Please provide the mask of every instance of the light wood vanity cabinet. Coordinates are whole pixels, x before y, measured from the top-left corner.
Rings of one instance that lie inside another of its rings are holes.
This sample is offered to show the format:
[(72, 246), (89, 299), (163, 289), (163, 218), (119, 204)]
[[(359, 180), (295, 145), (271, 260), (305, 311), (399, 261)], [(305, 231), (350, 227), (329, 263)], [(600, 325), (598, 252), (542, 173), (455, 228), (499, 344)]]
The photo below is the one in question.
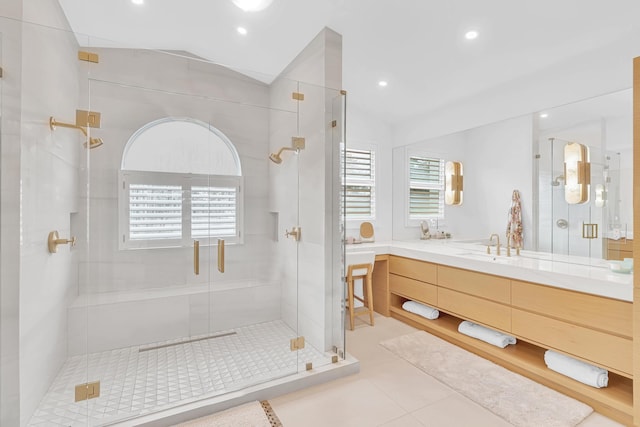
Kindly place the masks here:
[[(461, 269), (390, 255), (389, 260), (389, 312), (391, 316), (429, 332), (541, 383), (589, 404), (598, 411), (624, 424), (630, 424), (632, 411), (632, 304), (628, 302)], [(609, 387), (597, 390), (548, 369), (544, 362), (544, 351), (553, 349), (597, 365), (609, 370)], [(464, 318), (516, 336), (519, 340), (516, 345), (501, 349), (459, 333), (456, 328)], [(437, 320), (428, 320), (402, 309), (402, 304), (409, 299), (419, 301), (439, 309), (442, 315)]]

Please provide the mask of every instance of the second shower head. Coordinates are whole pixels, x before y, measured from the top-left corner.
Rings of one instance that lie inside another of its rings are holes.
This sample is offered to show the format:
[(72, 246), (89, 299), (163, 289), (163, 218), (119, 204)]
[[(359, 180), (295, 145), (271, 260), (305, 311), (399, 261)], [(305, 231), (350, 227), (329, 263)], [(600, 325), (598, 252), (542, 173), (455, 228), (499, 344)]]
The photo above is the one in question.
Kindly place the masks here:
[(292, 137), (292, 147), (281, 147), (277, 153), (272, 153), (269, 155), (269, 159), (276, 164), (282, 164), (282, 159), (281, 155), (283, 151), (293, 151), (297, 152), (300, 150), (305, 148), (305, 139), (301, 137)]
[(87, 130), (83, 126), (70, 124), (62, 122), (56, 121), (54, 117), (50, 117), (49, 121), (50, 129), (54, 131), (57, 126), (70, 128), (75, 129), (79, 129), (84, 135), (88, 139), (83, 145), (90, 149), (96, 148), (103, 145), (104, 141), (100, 138), (89, 137)]

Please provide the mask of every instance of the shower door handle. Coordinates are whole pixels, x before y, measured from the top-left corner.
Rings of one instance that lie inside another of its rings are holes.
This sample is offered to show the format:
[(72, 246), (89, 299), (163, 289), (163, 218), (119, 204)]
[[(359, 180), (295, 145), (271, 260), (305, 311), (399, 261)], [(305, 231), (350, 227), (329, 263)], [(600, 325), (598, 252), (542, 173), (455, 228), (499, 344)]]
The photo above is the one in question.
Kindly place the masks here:
[(199, 275), (199, 242), (198, 240), (194, 240), (194, 247), (193, 245), (194, 251), (193, 257), (194, 267), (194, 273), (195, 275)]
[(219, 272), (224, 273), (225, 267), (225, 260), (224, 256), (225, 252), (225, 240), (223, 239), (218, 239), (218, 268)]

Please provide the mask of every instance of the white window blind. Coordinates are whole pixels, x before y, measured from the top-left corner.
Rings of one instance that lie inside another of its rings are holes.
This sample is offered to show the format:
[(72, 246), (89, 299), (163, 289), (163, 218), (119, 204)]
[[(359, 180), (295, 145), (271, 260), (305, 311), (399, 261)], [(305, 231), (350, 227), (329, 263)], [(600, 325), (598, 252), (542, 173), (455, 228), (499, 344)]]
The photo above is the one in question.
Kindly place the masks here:
[(202, 238), (232, 236), (236, 235), (237, 229), (237, 192), (235, 187), (209, 187), (193, 186), (191, 190), (191, 235), (195, 238)]
[(233, 176), (184, 174), (162, 172), (120, 171), (121, 186), (120, 201), (124, 207), (120, 212), (120, 226), (121, 236), (120, 247), (124, 249), (135, 248), (176, 247), (192, 245), (194, 239), (200, 240), (201, 245), (214, 244), (218, 238), (224, 238), (227, 243), (241, 242), (242, 206), (241, 188), (242, 176)]
[(180, 239), (182, 235), (182, 188), (178, 186), (163, 185), (131, 184), (129, 192), (129, 239), (134, 240), (173, 239)]
[(416, 219), (439, 218), (444, 218), (444, 160), (440, 159), (427, 157), (411, 156), (409, 159), (409, 219)]
[(375, 218), (375, 150), (362, 150), (346, 149), (344, 158), (345, 178), (344, 192), (345, 200), (344, 211), (347, 219), (371, 219)]

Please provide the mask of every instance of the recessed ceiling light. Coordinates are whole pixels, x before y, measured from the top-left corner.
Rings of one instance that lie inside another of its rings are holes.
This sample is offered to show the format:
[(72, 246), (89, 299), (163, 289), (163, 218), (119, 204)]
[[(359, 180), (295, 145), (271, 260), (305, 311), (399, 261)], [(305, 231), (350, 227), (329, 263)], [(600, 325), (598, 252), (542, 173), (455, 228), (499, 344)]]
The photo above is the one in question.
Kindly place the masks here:
[(237, 32), (242, 35), (247, 35), (248, 32), (246, 28), (242, 27), (237, 27)]
[(385, 87), (389, 84), (387, 83), (389, 82), (382, 80), (378, 82), (378, 85), (381, 87)]
[(548, 117), (548, 113), (540, 113), (539, 117), (542, 118), (546, 118)]
[(246, 12), (251, 12), (263, 10), (271, 4), (273, 0), (232, 0), (235, 5), (241, 9)]
[(472, 30), (465, 33), (465, 38), (469, 40), (472, 40), (477, 38), (479, 34), (478, 31)]
[(138, 5), (142, 5), (144, 4), (144, 0), (131, 0), (133, 4)]

